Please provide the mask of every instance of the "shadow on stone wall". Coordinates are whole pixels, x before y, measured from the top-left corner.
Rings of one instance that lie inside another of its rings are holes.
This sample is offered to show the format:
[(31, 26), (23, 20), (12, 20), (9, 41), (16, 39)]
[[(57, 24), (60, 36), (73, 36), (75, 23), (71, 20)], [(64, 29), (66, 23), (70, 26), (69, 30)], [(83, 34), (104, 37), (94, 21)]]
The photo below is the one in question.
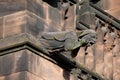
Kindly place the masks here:
[(70, 80), (70, 71), (64, 70), (63, 71), (63, 76), (65, 80)]
[[(9, 69), (6, 70), (7, 74), (11, 74), (5, 77), (4, 80), (13, 80), (13, 79), (16, 79), (16, 80), (25, 80), (25, 72), (22, 72), (22, 71), (25, 71), (27, 69), (27, 54), (26, 54), (26, 51), (23, 51), (21, 56), (21, 54), (14, 54), (10, 56), (10, 58), (9, 59), (6, 59), (7, 61), (9, 61), (9, 62), (7, 62), (8, 63), (8, 65), (6, 65), (5, 67), (8, 67)], [(18, 52), (18, 53), (21, 53), (21, 52)], [(15, 65), (15, 63), (17, 64)], [(18, 73), (20, 71), (20, 73)], [(15, 67), (17, 67), (15, 68)], [(9, 56), (8, 56), (9, 57)], [(4, 59), (5, 59), (5, 58)], [(17, 60), (18, 60), (18, 61)], [(16, 62), (17, 61), (17, 62)], [(5, 63), (6, 64), (6, 63)], [(14, 71), (14, 72), (13, 72)]]
[[(13, 56), (4, 56), (2, 59), (2, 65), (1, 63), (2, 67), (1, 71), (2, 69), (2, 76), (11, 74), (14, 69), (14, 58), (11, 57)], [(8, 79), (6, 76), (4, 80), (9, 80), (9, 77)]]

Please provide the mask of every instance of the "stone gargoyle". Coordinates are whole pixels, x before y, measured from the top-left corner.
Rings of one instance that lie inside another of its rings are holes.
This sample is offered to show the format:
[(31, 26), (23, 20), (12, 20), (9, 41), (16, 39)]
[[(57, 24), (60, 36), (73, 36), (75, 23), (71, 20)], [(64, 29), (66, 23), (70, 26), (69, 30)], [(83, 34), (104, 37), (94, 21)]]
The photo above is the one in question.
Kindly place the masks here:
[(63, 51), (67, 52), (66, 51), (70, 53), (72, 51), (83, 46), (89, 46), (95, 43), (97, 38), (96, 32), (93, 30), (91, 30), (87, 29), (89, 30), (77, 31), (70, 31), (54, 32), (44, 32), (41, 36), (40, 41), (43, 46), (47, 51), (51, 53), (52, 52), (56, 52), (56, 51), (58, 52)]

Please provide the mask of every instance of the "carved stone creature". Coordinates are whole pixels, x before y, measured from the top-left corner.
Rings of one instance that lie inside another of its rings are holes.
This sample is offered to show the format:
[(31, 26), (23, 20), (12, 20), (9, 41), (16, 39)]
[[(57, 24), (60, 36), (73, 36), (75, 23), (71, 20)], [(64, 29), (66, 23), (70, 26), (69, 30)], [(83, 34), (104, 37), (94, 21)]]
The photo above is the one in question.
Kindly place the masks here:
[(60, 50), (67, 51), (71, 51), (77, 48), (84, 46), (89, 46), (95, 43), (97, 38), (96, 36), (96, 32), (92, 30), (87, 29), (89, 30), (77, 31), (69, 31), (55, 32), (44, 32), (41, 36), (40, 41), (44, 48), (48, 50), (49, 52), (60, 51)]

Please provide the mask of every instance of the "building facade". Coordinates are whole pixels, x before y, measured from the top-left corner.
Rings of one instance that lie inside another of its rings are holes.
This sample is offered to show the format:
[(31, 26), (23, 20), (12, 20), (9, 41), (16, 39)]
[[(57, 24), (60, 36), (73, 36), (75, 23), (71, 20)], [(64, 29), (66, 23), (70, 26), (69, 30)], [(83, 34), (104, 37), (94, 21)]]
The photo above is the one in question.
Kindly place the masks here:
[[(88, 0), (75, 0), (1, 0), (0, 3), (0, 80), (120, 80), (120, 43), (120, 11), (119, 7), (120, 1), (118, 0)], [(41, 34), (45, 32), (54, 32), (75, 31), (84, 30), (86, 29), (90, 29), (94, 30), (97, 34), (97, 42), (89, 47), (80, 47), (79, 52), (75, 53), (75, 57), (73, 57), (73, 61), (61, 54), (54, 54), (50, 55), (44, 52), (43, 46), (40, 41)]]

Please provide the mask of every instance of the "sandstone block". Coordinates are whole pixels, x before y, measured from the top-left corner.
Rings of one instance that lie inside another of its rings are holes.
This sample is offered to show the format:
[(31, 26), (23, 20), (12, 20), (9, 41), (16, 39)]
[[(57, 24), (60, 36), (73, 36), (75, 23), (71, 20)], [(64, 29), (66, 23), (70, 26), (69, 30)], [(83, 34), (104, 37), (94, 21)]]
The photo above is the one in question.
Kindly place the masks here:
[(51, 7), (49, 7), (48, 12), (48, 19), (49, 19), (54, 22), (58, 24), (62, 23), (60, 21), (62, 18), (60, 11), (58, 9)]
[(86, 66), (91, 70), (95, 69), (94, 68), (94, 58), (93, 47), (94, 46), (90, 47), (86, 50), (85, 57), (85, 66)]
[(67, 31), (75, 30), (76, 28), (76, 21), (75, 17), (77, 17), (72, 15), (76, 15), (76, 11), (75, 13), (76, 9), (74, 5), (72, 6), (70, 6), (67, 13), (66, 14), (66, 18), (64, 22), (65, 22), (64, 25), (65, 25), (64, 29)]
[(1, 63), (0, 68), (0, 78), (2, 76), (6, 76), (16, 72), (25, 71), (27, 71), (27, 64), (28, 66), (27, 61), (27, 57), (28, 59), (26, 50), (21, 50), (23, 51), (14, 52), (14, 53), (2, 56), (0, 56), (0, 65)]
[(26, 1), (27, 0), (0, 0), (0, 16), (8, 14), (13, 13), (17, 11), (24, 10), (25, 9)]
[(41, 0), (4, 0), (0, 1), (0, 13), (1, 11), (0, 16), (2, 16), (17, 12), (18, 11), (27, 10), (34, 13), (35, 14), (40, 17), (44, 19), (48, 19), (47, 18), (51, 20), (52, 21), (53, 21), (58, 24), (62, 23), (61, 22), (61, 19), (62, 15), (60, 11), (56, 8), (50, 6), (46, 3), (42, 3), (44, 2)]
[(4, 17), (4, 23), (3, 21), (4, 25), (4, 33), (3, 31), (4, 36), (2, 37), (5, 37), (21, 33), (28, 33), (33, 35), (34, 36), (38, 36), (40, 32), (44, 31), (45, 29), (45, 25), (46, 25), (43, 19), (40, 18), (28, 11), (21, 11), (19, 12), (5, 16)]
[(0, 24), (3, 24), (4, 23), (4, 31), (5, 32), (2, 32), (3, 30), (1, 26), (1, 34), (3, 33), (5, 35), (2, 37), (5, 37), (21, 33), (26, 33), (31, 34), (36, 37), (37, 37), (42, 33), (40, 32), (46, 31), (51, 32), (60, 31), (61, 27), (61, 26), (55, 23), (49, 23), (45, 22), (45, 21), (44, 19), (39, 17), (28, 11), (19, 11), (19, 12), (12, 14), (4, 16), (4, 21), (5, 22), (1, 21), (4, 22)]
[(44, 7), (44, 4), (42, 4), (42, 0), (27, 0), (27, 5), (26, 3), (27, 8), (26, 9), (34, 13), (42, 18), (46, 19), (47, 15), (45, 14), (47, 14), (46, 10), (47, 12), (47, 8)]
[[(2, 56), (0, 56), (0, 65), (1, 63), (0, 68), (0, 80), (4, 80), (5, 79), (1, 79), (1, 77), (6, 76), (8, 76), (15, 73), (27, 71), (27, 72), (34, 73), (32, 74), (28, 74), (29, 79), (27, 79), (28, 80), (30, 80), (34, 78), (34, 80), (39, 80), (39, 79), (37, 76), (37, 79), (34, 75), (38, 76), (43, 78), (40, 80), (64, 80), (63, 73), (63, 69), (58, 66), (55, 64), (49, 61), (49, 57), (47, 60), (45, 57), (46, 56), (39, 56), (32, 52), (28, 50), (22, 50), (20, 51), (19, 51), (9, 54)], [(18, 78), (20, 75), (17, 77), (15, 78), (17, 79), (13, 79), (16, 80), (26, 80), (26, 79), (18, 79)], [(15, 77), (11, 77), (11, 79), (9, 80), (14, 80), (12, 79)], [(20, 74), (23, 75), (23, 73)], [(24, 75), (23, 77), (25, 77)]]
[[(94, 13), (91, 13), (87, 11), (87, 12), (82, 13), (79, 18), (81, 22), (85, 23), (89, 25), (95, 25), (95, 20), (96, 18)], [(95, 27), (90, 27), (93, 29), (95, 29)]]
[(45, 18), (45, 11), (46, 11), (43, 6), (42, 1), (43, 0), (3, 0), (1, 1), (0, 2), (0, 12), (1, 10), (0, 16), (1, 16), (13, 13), (19, 11), (24, 10), (28, 10), (35, 13), (37, 15), (43, 18)]
[(79, 51), (77, 56), (76, 57), (76, 61), (81, 64), (84, 65), (85, 65), (85, 48), (83, 47), (81, 47)]

